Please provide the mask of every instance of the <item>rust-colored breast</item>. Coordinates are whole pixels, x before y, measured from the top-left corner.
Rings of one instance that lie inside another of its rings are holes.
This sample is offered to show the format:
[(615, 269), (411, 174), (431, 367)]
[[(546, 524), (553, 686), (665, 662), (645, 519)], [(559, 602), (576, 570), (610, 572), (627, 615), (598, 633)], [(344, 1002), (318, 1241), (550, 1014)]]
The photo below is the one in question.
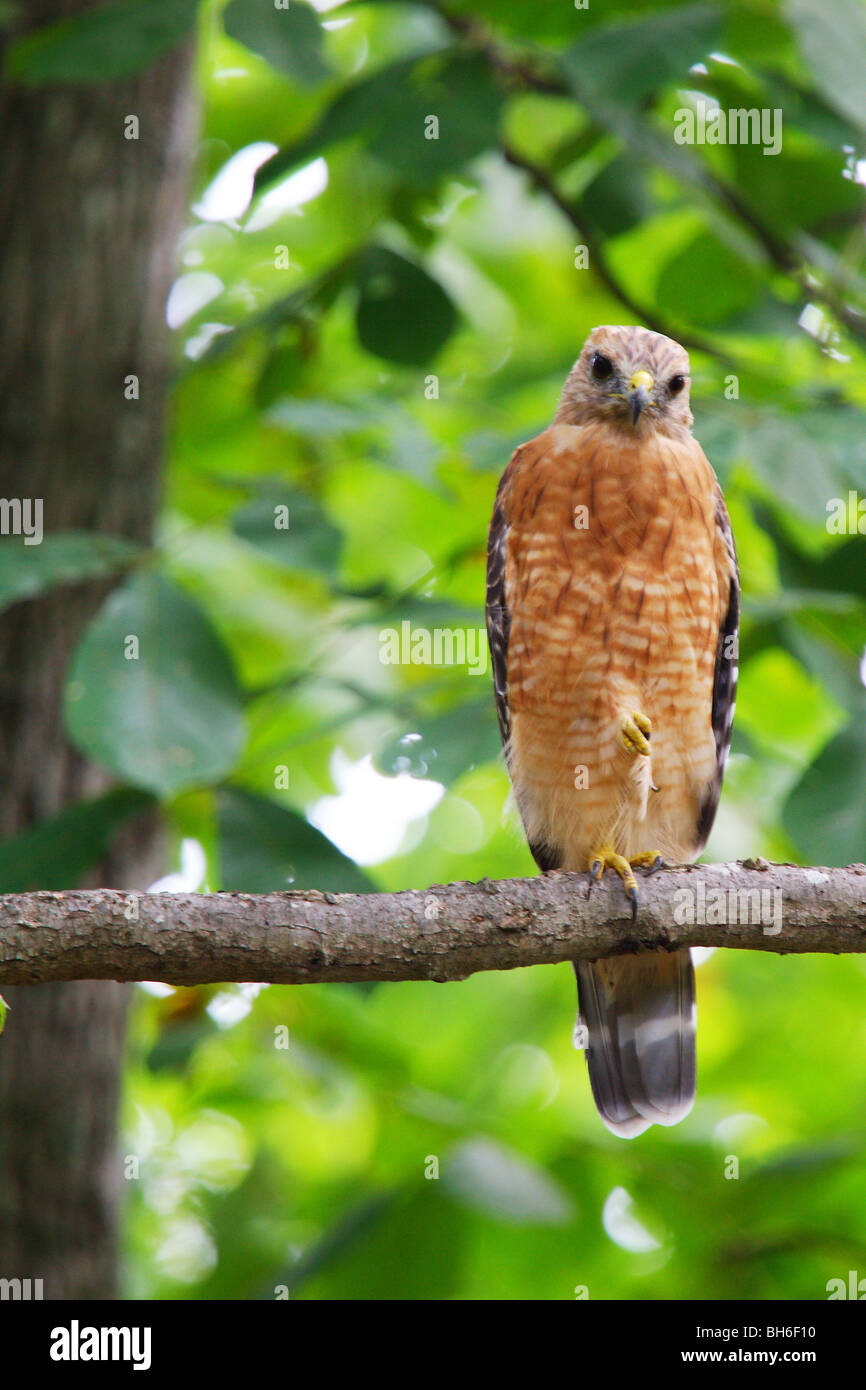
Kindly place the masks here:
[[(627, 856), (656, 848), (672, 861), (693, 858), (701, 799), (717, 770), (711, 715), (715, 656), (726, 593), (718, 570), (714, 475), (698, 444), (687, 436), (675, 439), (658, 434), (631, 434), (608, 424), (585, 426), (556, 425), (518, 452), (510, 465), (503, 502), (509, 524), (505, 591), (510, 620), (507, 675), (511, 723), (510, 766), (518, 802), (530, 842), (558, 847), (564, 867), (584, 870), (592, 851), (609, 842)], [(652, 720), (651, 759), (625, 751), (620, 738), (621, 723), (637, 710)]]

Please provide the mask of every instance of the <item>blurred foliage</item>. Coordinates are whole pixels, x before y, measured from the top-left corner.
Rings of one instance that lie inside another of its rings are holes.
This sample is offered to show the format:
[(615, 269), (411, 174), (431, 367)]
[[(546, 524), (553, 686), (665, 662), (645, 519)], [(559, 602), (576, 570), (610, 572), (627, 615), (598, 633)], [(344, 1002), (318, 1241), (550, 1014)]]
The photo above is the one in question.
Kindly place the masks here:
[[(859, 670), (866, 642), (866, 360), (864, 10), (855, 0), (751, 0), (689, 5), (633, 0), (578, 6), (517, 0), (320, 4), (235, 0), (198, 7), (203, 122), (190, 210), (169, 307), (177, 364), (164, 517), (157, 557), (89, 552), (79, 538), (51, 539), (52, 550), (0, 552), (0, 602), (79, 574), (131, 569), (79, 646), (66, 693), (70, 735), (126, 788), (9, 847), (0, 863), (3, 887), (48, 886), (97, 860), (111, 825), (136, 810), (129, 797), (160, 797), (176, 842), (197, 841), (207, 864), (194, 887), (385, 889), (534, 872), (507, 799), (488, 674), (464, 662), (383, 661), (384, 635), (447, 627), (471, 639), (481, 626), (486, 529), (497, 479), (513, 448), (549, 423), (565, 373), (594, 324), (640, 321), (680, 338), (692, 351), (695, 430), (724, 483), (738, 543), (744, 594), (740, 691), (732, 757), (707, 859), (764, 856), (832, 865), (866, 857), (866, 698)], [(483, 975), (462, 983), (140, 991), (129, 1060), (124, 1148), (131, 1157), (126, 1290), (141, 1297), (472, 1298), (824, 1298), (827, 1280), (866, 1267), (866, 959), (716, 952), (700, 969), (699, 1101), (685, 1124), (623, 1144), (602, 1129), (570, 1033), (576, 993), (568, 966)], [(196, 18), (192, 6), (124, 0), (14, 45), (7, 61), (24, 81), (94, 80), (146, 64)], [(780, 111), (782, 146), (676, 143), (678, 112)], [(118, 654), (127, 633), (141, 639), (136, 663)]]

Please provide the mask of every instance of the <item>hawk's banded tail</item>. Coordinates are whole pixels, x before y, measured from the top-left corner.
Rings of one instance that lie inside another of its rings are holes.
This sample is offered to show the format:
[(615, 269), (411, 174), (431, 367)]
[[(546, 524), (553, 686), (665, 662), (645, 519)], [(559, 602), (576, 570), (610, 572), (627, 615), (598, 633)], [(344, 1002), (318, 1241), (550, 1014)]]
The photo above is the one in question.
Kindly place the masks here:
[(579, 1011), (578, 1024), (583, 1023), (590, 1082), (597, 1108), (608, 1129), (622, 1137), (635, 1137), (654, 1123), (673, 1126), (693, 1108), (696, 1084), (696, 1011), (694, 970), (688, 948), (669, 953), (656, 952), (575, 963), (578, 985)]

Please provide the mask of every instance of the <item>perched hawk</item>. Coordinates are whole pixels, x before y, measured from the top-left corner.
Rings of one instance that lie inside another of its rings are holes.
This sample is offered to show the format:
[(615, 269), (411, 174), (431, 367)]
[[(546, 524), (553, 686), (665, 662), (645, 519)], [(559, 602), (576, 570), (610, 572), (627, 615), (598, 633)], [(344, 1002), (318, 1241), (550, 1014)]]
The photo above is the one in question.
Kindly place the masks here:
[[(619, 874), (636, 913), (638, 893), (633, 867), (694, 860), (706, 842), (717, 808), (734, 712), (739, 587), (735, 548), (724, 499), (712, 468), (690, 431), (688, 355), (675, 341), (642, 328), (605, 326), (594, 329), (568, 377), (552, 427), (516, 450), (499, 484), (489, 536), (487, 620), (499, 721), (515, 797), (533, 856), (542, 870), (589, 871), (591, 887), (609, 867)], [(688, 949), (626, 955), (575, 965), (591, 1086), (601, 1117), (614, 1134), (632, 1138), (653, 1123), (672, 1125), (689, 1113), (695, 1094), (695, 983)]]

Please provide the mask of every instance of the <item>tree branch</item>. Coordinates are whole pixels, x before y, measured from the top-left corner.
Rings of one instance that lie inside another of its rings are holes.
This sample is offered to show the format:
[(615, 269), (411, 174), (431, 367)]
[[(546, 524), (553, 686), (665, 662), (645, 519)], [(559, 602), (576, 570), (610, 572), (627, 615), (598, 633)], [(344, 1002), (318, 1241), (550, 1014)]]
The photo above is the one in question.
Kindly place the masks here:
[(0, 984), (82, 979), (159, 980), (175, 984), (239, 981), (290, 983), (333, 981), (459, 980), (476, 971), (594, 958), (640, 949), (709, 946), (802, 953), (866, 952), (866, 864), (815, 870), (749, 859), (737, 864), (674, 867), (640, 880), (640, 908), (635, 923), (618, 879), (609, 873), (588, 897), (586, 875), (555, 873), (531, 879), (461, 883), (390, 894), (338, 895), (309, 890), (267, 895), (127, 894), (106, 890), (0, 896)]

